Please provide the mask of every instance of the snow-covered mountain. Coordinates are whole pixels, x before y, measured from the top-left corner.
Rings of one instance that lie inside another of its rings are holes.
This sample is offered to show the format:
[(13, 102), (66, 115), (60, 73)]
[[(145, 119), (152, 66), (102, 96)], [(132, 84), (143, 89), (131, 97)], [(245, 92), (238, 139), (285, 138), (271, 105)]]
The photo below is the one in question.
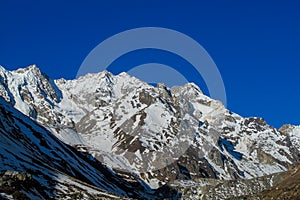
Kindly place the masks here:
[(93, 199), (97, 198), (106, 199), (118, 199), (128, 197), (135, 198), (154, 199), (157, 197), (175, 197), (177, 194), (170, 189), (164, 188), (164, 193), (151, 189), (139, 178), (128, 174), (125, 178), (118, 175), (113, 171), (102, 164), (89, 154), (77, 151), (76, 149), (64, 143), (57, 138), (49, 131), (15, 109), (1, 97), (0, 98), (0, 167), (0, 198), (5, 197), (17, 199), (50, 199), (54, 197), (60, 199)]
[(106, 71), (95, 74), (89, 74), (74, 80), (52, 80), (40, 71), (37, 66), (33, 65), (23, 69), (10, 71), (0, 68), (0, 95), (8, 102), (21, 112), (37, 122), (62, 141), (74, 147), (80, 152), (90, 154), (100, 163), (121, 174), (135, 174), (153, 189), (168, 183), (187, 180), (194, 181), (202, 178), (227, 179), (249, 179), (286, 171), (299, 163), (300, 147), (300, 127), (286, 126), (279, 130), (269, 126), (262, 118), (244, 118), (226, 109), (221, 102), (212, 99), (204, 95), (196, 85), (191, 83), (186, 85), (168, 88), (161, 83), (154, 87), (124, 73), (115, 76)]

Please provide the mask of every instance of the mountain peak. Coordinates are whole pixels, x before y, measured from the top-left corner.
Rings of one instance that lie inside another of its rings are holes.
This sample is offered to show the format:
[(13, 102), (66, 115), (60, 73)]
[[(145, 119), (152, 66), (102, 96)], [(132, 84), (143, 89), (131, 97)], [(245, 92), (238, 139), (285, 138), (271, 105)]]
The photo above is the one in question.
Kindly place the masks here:
[(202, 94), (204, 93), (202, 91), (199, 87), (199, 86), (194, 83), (190, 82), (192, 83), (188, 83), (183, 86), (186, 88), (193, 89), (197, 91)]
[(9, 72), (9, 71), (4, 68), (4, 67), (0, 65), (0, 73), (1, 79), (0, 80), (4, 81), (2, 80), (3, 78), (6, 79), (6, 77)]
[(7, 71), (4, 67), (0, 65), (0, 71)]
[(12, 71), (17, 73), (20, 74), (30, 73), (30, 72), (37, 75), (37, 74), (41, 74), (41, 72), (39, 68), (36, 64), (32, 64), (34, 65), (29, 65), (28, 67), (24, 68), (20, 68), (16, 70)]
[(101, 78), (110, 78), (114, 76), (112, 73), (106, 70), (103, 71), (99, 73), (97, 74), (99, 74)]
[(34, 64), (32, 65), (31, 65), (25, 68), (25, 69), (30, 70), (36, 70), (40, 71), (39, 67), (35, 64)]
[(91, 78), (93, 79), (106, 78), (104, 77), (108, 78), (106, 77), (110, 78), (114, 76), (112, 73), (106, 70), (103, 71), (95, 73), (86, 73), (86, 74), (76, 78), (75, 80), (89, 79)]

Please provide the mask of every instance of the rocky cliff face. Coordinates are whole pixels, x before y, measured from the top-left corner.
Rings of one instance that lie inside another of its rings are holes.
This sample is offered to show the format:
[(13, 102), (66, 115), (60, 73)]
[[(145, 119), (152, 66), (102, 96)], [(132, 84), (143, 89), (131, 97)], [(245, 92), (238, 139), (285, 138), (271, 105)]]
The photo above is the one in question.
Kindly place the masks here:
[(81, 151), (93, 155), (97, 160), (122, 174), (136, 174), (152, 188), (157, 188), (167, 183), (171, 184), (175, 181), (193, 181), (205, 178), (220, 180), (251, 179), (285, 171), (299, 164), (299, 136), (298, 127), (284, 127), (278, 130), (270, 126), (261, 118), (244, 118), (226, 109), (220, 102), (205, 96), (197, 86), (191, 83), (183, 86), (168, 88), (162, 84), (154, 87), (124, 73), (115, 76), (106, 71), (96, 74), (89, 74), (74, 80), (52, 80), (41, 72), (35, 65), (30, 67), (10, 72), (0, 68), (0, 95), (8, 102), (25, 114), (38, 122), (54, 134), (57, 138)]

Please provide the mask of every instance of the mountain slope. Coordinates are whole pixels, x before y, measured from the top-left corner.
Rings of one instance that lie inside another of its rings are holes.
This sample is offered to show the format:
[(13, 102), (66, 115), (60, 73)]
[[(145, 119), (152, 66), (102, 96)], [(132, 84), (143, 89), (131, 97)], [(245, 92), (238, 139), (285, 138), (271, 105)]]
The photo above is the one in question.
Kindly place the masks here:
[[(300, 167), (297, 167), (284, 176), (280, 182), (279, 182), (270, 189), (262, 192), (257, 195), (258, 198), (267, 200), (274, 199), (281, 199), (298, 200), (300, 196)], [(251, 199), (252, 197), (248, 198)]]
[[(265, 123), (263, 119), (255, 118), (245, 119), (225, 109), (221, 103), (205, 96), (198, 87), (192, 84), (188, 84), (182, 87), (167, 88), (163, 85), (152, 87), (124, 73), (114, 76), (108, 72), (103, 72), (99, 74), (90, 74), (73, 81), (55, 81), (62, 92), (64, 99), (76, 103), (77, 113), (86, 113), (76, 123), (75, 130), (85, 140), (84, 145), (88, 146), (90, 152), (94, 153), (98, 159), (113, 167), (131, 171), (140, 172), (145, 179), (158, 179), (163, 182), (174, 179), (183, 179), (197, 177), (210, 177), (222, 179), (241, 178), (252, 178), (286, 170), (299, 160), (289, 145), (290, 138)], [(149, 175), (149, 171), (154, 173)]]
[(0, 95), (26, 115), (37, 121), (53, 133), (56, 137), (80, 151), (93, 155), (98, 161), (105, 164), (122, 176), (129, 174), (137, 174), (152, 188), (157, 188), (166, 183), (185, 180), (196, 180), (200, 178), (227, 179), (249, 179), (286, 171), (299, 163), (299, 156), (298, 133), (289, 134), (271, 127), (262, 118), (244, 118), (226, 109), (220, 102), (205, 96), (197, 86), (191, 83), (183, 86), (168, 88), (162, 84), (154, 87), (124, 73), (115, 76), (106, 71), (96, 74), (89, 74), (74, 80), (52, 80), (44, 74), (35, 66), (10, 72), (1, 67)]
[[(99, 197), (114, 198), (119, 199), (121, 195), (125, 197), (146, 198), (154, 198), (153, 195), (158, 196), (160, 194), (148, 188), (141, 180), (132, 177), (131, 183), (118, 176), (112, 171), (87, 154), (80, 153), (73, 148), (63, 143), (59, 140), (47, 130), (16, 110), (1, 97), (0, 98), (0, 158), (1, 159), (0, 166), (0, 192), (11, 193), (32, 199), (48, 199), (52, 196), (59, 198), (71, 197), (79, 194), (88, 199)], [(169, 191), (165, 191), (166, 196)]]

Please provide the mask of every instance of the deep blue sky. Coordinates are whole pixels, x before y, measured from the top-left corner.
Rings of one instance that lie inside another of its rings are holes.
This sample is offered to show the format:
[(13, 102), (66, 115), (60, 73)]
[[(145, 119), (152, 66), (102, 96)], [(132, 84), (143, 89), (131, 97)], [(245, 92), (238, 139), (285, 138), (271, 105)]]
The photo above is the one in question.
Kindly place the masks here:
[[(78, 69), (86, 55), (97, 45), (102, 41), (115, 34), (128, 29), (150, 26), (163, 27), (176, 30), (186, 34), (198, 41), (209, 53), (217, 65), (222, 75), (226, 88), (227, 94), (228, 108), (243, 116), (257, 116), (265, 118), (267, 122), (276, 127), (286, 123), (300, 124), (300, 11), (300, 4), (293, 0), (285, 1), (278, 0), (268, 1), (234, 1), (230, 0), (222, 1), (204, 1), (200, 0), (190, 1), (133, 0), (129, 1), (124, 0), (66, 1), (21, 1), (8, 1), (0, 0), (0, 65), (10, 69), (14, 69), (35, 63), (52, 78), (58, 78), (62, 77), (70, 79), (75, 77)], [(128, 59), (123, 62), (119, 61), (120, 65), (125, 65), (129, 63)], [(163, 64), (164, 56), (160, 56)], [(167, 60), (172, 58), (165, 56)], [(138, 55), (136, 59), (141, 59)]]

